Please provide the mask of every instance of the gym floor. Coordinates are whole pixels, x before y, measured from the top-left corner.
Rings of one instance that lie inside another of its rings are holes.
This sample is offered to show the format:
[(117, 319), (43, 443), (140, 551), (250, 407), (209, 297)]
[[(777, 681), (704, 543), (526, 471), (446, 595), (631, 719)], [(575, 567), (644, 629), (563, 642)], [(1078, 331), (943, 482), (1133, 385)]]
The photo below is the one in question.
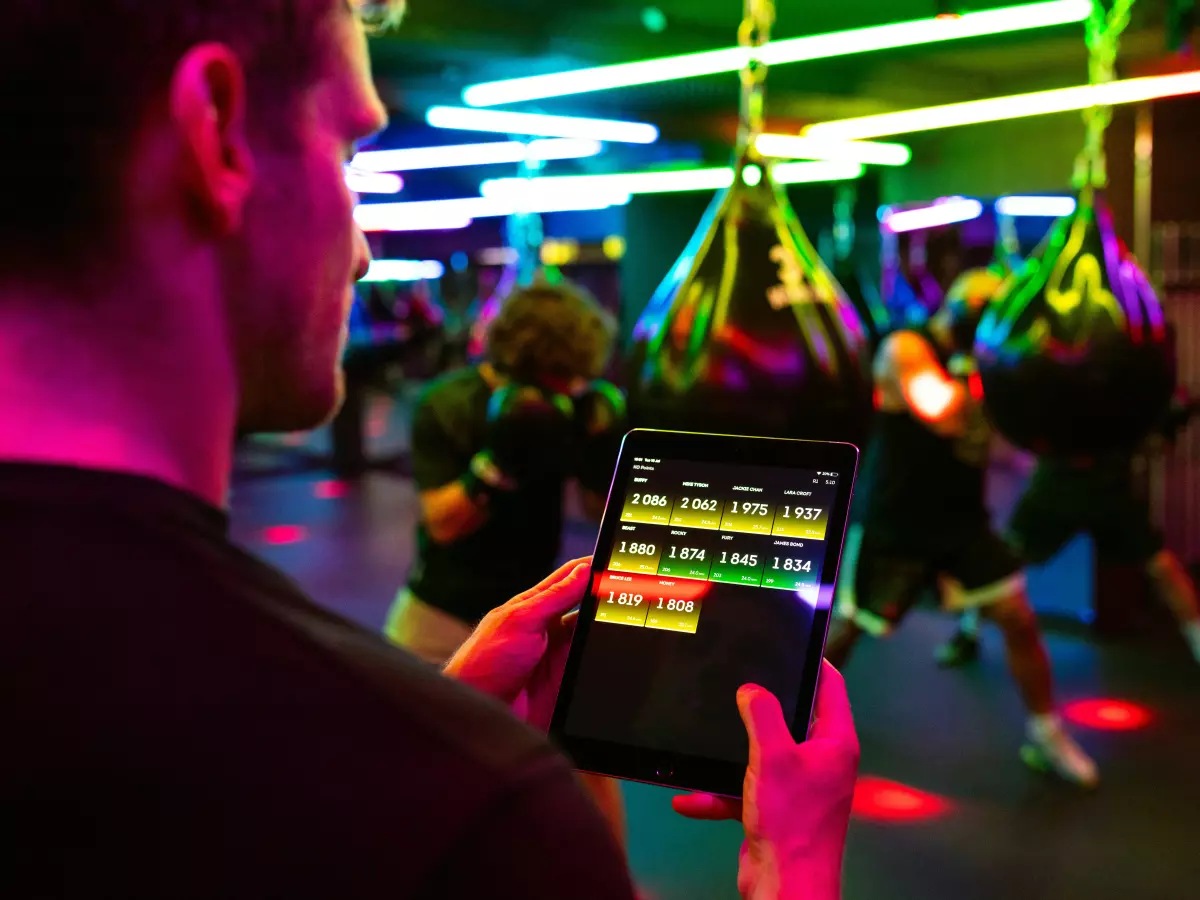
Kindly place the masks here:
[[(999, 634), (985, 630), (981, 662), (966, 671), (942, 672), (931, 661), (932, 650), (953, 628), (952, 620), (932, 610), (917, 610), (891, 640), (864, 644), (845, 671), (862, 743), (861, 777), (847, 850), (845, 900), (930, 900), (936, 898), (1059, 900), (1063, 898), (1177, 900), (1199, 896), (1200, 856), (1195, 846), (1200, 830), (1200, 670), (1171, 635), (1101, 645), (1080, 628), (1049, 628), (1047, 635), (1060, 696), (1079, 723), (1072, 727), (1101, 766), (1103, 783), (1089, 795), (1025, 770), (1017, 757), (1024, 715), (1005, 672)], [(234, 485), (233, 516), (235, 539), (289, 573), (321, 603), (371, 628), (378, 628), (412, 560), (415, 499), (411, 481), (392, 473), (374, 473), (355, 483), (332, 482), (326, 473), (262, 475), (263, 451), (241, 455), (243, 477)], [(739, 826), (688, 822), (672, 814), (666, 790), (627, 783), (630, 858), (635, 877), (647, 896), (659, 900), (730, 900), (735, 897)], [(1029, 577), (1034, 604), (1042, 609), (1085, 609), (1091, 588), (1088, 549), (1081, 542)], [(574, 517), (567, 525), (565, 556), (591, 553), (595, 529)], [(994, 480), (999, 515), (1019, 488), (1019, 476), (1004, 473)], [(375, 416), (376, 437), (389, 433), (397, 411), (392, 407)]]

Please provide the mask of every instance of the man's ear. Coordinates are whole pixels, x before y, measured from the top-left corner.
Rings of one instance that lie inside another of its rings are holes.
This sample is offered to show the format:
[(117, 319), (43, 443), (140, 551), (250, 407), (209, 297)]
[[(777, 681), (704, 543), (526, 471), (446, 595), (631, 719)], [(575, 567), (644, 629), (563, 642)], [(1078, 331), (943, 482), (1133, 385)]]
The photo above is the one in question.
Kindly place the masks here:
[(170, 111), (184, 155), (184, 176), (187, 190), (203, 216), (206, 226), (222, 237), (240, 228), (244, 208), (254, 180), (253, 162), (247, 138), (246, 121), (247, 96), (244, 71), (240, 60), (233, 50), (223, 44), (209, 43), (190, 48), (177, 65), (170, 84)]

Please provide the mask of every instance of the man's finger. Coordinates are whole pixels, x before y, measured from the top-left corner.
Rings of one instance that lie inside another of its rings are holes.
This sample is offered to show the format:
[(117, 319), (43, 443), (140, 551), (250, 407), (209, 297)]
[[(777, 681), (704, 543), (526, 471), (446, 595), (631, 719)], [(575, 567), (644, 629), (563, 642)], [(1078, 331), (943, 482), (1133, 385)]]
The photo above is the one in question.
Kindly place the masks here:
[(707, 821), (742, 820), (742, 805), (740, 801), (708, 794), (697, 793), (677, 795), (672, 798), (672, 806), (675, 812), (688, 818)]
[(586, 563), (590, 565), (591, 557), (585, 557), (572, 560), (564, 564), (536, 585), (528, 590), (524, 591), (512, 598), (508, 603), (520, 603), (533, 597), (541, 592), (549, 589), (572, 574), (580, 564)]
[(778, 700), (770, 691), (755, 685), (745, 685), (738, 691), (737, 698), (738, 707), (750, 738), (750, 754), (751, 766), (755, 766), (761, 751), (795, 746), (794, 741)]
[(506, 609), (514, 614), (514, 622), (517, 615), (522, 625), (536, 631), (545, 630), (579, 604), (587, 587), (590, 573), (590, 562), (586, 560), (578, 563), (561, 578), (538, 592), (519, 600), (515, 600), (506, 605)]
[(823, 659), (816, 701), (816, 720), (811, 731), (812, 738), (840, 740), (857, 740), (851, 707), (843, 677), (832, 664)]

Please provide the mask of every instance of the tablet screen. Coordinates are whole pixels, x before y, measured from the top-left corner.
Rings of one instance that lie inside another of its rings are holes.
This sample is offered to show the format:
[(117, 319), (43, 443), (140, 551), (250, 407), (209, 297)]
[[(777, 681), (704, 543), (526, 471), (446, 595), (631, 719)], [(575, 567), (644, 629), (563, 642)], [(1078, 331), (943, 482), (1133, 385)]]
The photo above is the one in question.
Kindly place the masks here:
[(795, 719), (812, 631), (825, 628), (833, 591), (822, 583), (822, 567), (836, 565), (842, 534), (828, 535), (832, 505), (838, 502), (840, 478), (852, 481), (854, 473), (692, 461), (635, 455), (629, 459), (624, 496), (609, 498), (618, 524), (597, 553), (598, 576), (593, 576), (593, 602), (584, 606), (591, 618), (562, 728), (564, 735), (745, 764), (748, 740), (734, 701), (739, 686), (757, 683), (779, 696), (789, 723)]

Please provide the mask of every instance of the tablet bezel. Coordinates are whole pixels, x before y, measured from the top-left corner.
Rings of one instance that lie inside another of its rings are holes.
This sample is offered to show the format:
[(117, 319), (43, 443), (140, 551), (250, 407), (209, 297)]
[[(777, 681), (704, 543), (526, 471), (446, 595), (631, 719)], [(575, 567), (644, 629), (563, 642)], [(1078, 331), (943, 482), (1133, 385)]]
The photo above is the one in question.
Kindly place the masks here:
[(823, 566), (819, 590), (822, 601), (816, 609), (799, 695), (812, 701), (798, 704), (790, 729), (798, 741), (807, 736), (826, 637), (859, 456), (858, 448), (848, 443), (840, 443), (636, 429), (624, 437), (596, 545), (591, 572), (551, 724), (550, 735), (582, 771), (668, 787), (740, 798), (746, 768), (732, 762), (631, 746), (569, 735), (564, 731), (569, 703), (598, 603), (591, 589), (603, 572), (609, 554), (600, 552), (613, 546), (634, 455), (662, 459), (839, 472), (837, 496), (826, 531), (827, 553), (835, 552), (836, 566)]

